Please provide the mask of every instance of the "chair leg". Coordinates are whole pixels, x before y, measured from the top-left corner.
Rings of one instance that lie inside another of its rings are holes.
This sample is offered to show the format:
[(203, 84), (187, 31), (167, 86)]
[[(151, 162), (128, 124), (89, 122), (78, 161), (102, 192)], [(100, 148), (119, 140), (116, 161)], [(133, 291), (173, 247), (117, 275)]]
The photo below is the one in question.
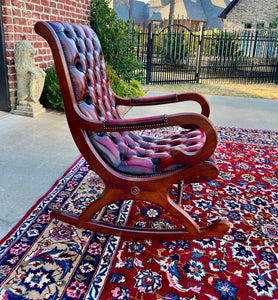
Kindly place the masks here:
[[(124, 195), (125, 195), (124, 191), (120, 190), (116, 190), (106, 189), (102, 194), (89, 205), (86, 208), (80, 215), (80, 216), (73, 215), (69, 213), (55, 210), (51, 212), (51, 217), (58, 219), (77, 226), (86, 228), (86, 223), (91, 220), (92, 217), (100, 210), (104, 207), (110, 204), (124, 199)], [(70, 222), (71, 218), (72, 218), (74, 224)]]
[(178, 184), (177, 193), (177, 204), (180, 205), (181, 203), (183, 191), (184, 181), (180, 181)]
[(122, 190), (106, 189), (105, 189), (102, 195), (99, 197), (84, 210), (81, 214), (79, 218), (79, 225), (81, 228), (83, 224), (91, 220), (91, 219), (99, 210), (103, 208), (103, 207), (115, 202), (120, 201), (124, 199), (126, 200), (128, 199), (125, 199), (126, 192)]
[(124, 199), (125, 191), (108, 189), (101, 197), (97, 199), (79, 216), (72, 215), (61, 211), (53, 211), (50, 216), (73, 225), (95, 231), (107, 234), (118, 235), (128, 238), (141, 239), (178, 240), (183, 239), (187, 240), (192, 239), (210, 238), (223, 234), (229, 230), (229, 224), (227, 220), (223, 219), (216, 220), (214, 223), (206, 227), (199, 227), (197, 223), (192, 219), (188, 213), (183, 210), (180, 206), (172, 201), (167, 193), (143, 192), (136, 196), (137, 200), (146, 201), (159, 205), (169, 212), (180, 221), (185, 228), (168, 230), (157, 230), (149, 228), (139, 228), (113, 224), (100, 221), (92, 220), (91, 219), (94, 214), (103, 207), (114, 202)]
[[(166, 237), (163, 239), (169, 239), (172, 235), (172, 239), (198, 239), (209, 238), (221, 235), (228, 231), (230, 227), (229, 222), (225, 219), (218, 219), (208, 226), (204, 227), (200, 227), (189, 214), (185, 211), (176, 203), (171, 199), (167, 193), (166, 194), (154, 192), (155, 193), (146, 193), (146, 197), (144, 200), (141, 195), (140, 199), (150, 202), (152, 198), (151, 202), (156, 204), (162, 207), (167, 211), (170, 212), (173, 217), (177, 218), (184, 227), (184, 229), (179, 229), (169, 230), (169, 234), (166, 234), (167, 238)], [(153, 234), (156, 235), (155, 231)]]

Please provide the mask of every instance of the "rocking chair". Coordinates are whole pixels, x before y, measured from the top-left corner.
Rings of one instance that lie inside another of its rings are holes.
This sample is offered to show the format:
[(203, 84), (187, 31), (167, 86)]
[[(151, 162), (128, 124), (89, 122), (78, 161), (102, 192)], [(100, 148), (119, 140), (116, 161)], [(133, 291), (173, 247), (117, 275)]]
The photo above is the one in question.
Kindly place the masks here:
[[(67, 223), (94, 231), (138, 239), (158, 239), (162, 240), (195, 239), (209, 238), (223, 234), (229, 230), (229, 222), (225, 219), (218, 219), (205, 227), (200, 227), (189, 214), (179, 206), (182, 195), (183, 184), (209, 181), (218, 176), (218, 168), (213, 154), (217, 144), (217, 134), (209, 119), (209, 105), (204, 97), (196, 93), (173, 94), (165, 96), (134, 98), (128, 99), (117, 96), (111, 89), (100, 43), (94, 31), (86, 26), (54, 22), (37, 22), (34, 30), (49, 43), (52, 51), (60, 85), (68, 124), (75, 142), (81, 153), (89, 165), (102, 179), (105, 185), (105, 190), (101, 196), (93, 202), (78, 216), (62, 211), (52, 211), (51, 216)], [(92, 220), (93, 216), (106, 205), (123, 200), (136, 200), (149, 202), (164, 208), (181, 223), (182, 227), (169, 230), (133, 227)], [(118, 105), (132, 106), (155, 105), (182, 101), (195, 101), (201, 105), (201, 114), (195, 113), (182, 113), (132, 119), (123, 119), (117, 109)], [(152, 137), (138, 134), (138, 130), (159, 128), (178, 125), (182, 130), (165, 138)], [(167, 190), (174, 184), (178, 184), (178, 194), (176, 203), (169, 197)]]

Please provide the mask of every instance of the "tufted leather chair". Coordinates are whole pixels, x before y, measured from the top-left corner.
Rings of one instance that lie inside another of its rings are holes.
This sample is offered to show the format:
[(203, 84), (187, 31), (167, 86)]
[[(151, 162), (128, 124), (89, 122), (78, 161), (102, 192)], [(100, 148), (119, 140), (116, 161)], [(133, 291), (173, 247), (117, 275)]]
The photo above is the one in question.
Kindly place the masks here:
[[(69, 127), (76, 144), (91, 168), (100, 175), (105, 185), (105, 190), (102, 196), (90, 204), (79, 217), (64, 211), (53, 211), (51, 215), (56, 218), (74, 225), (92, 230), (129, 237), (143, 239), (194, 239), (207, 238), (222, 234), (229, 229), (229, 223), (224, 219), (219, 219), (205, 227), (199, 227), (190, 215), (183, 210), (179, 205), (182, 193), (183, 183), (201, 182), (214, 179), (218, 174), (218, 168), (213, 154), (217, 144), (217, 134), (209, 119), (209, 106), (205, 98), (199, 94), (193, 93), (174, 94), (157, 97), (127, 99), (118, 97), (111, 89), (103, 55), (100, 43), (94, 31), (86, 26), (54, 22), (38, 22), (35, 26), (36, 32), (48, 41), (52, 51), (60, 85)], [(136, 228), (93, 220), (92, 217), (103, 207), (113, 202), (129, 199), (150, 202), (161, 206), (175, 216), (181, 223), (183, 228), (171, 230), (157, 230), (145, 228)], [(124, 119), (117, 110), (118, 105), (134, 106), (151, 105), (179, 102), (181, 101), (195, 101), (199, 103), (201, 108), (201, 114), (193, 113), (182, 113), (170, 115), (163, 115), (133, 119)], [(168, 126), (180, 126), (176, 133), (164, 138), (148, 135), (138, 134), (138, 130), (159, 128)], [(174, 183), (179, 183), (179, 190), (177, 203), (171, 200), (167, 192)]]

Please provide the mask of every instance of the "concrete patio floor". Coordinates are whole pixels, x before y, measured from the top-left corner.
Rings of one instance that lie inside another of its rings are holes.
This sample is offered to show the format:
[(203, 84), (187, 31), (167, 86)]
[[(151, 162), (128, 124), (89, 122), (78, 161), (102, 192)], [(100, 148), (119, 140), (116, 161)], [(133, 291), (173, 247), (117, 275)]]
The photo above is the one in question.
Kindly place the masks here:
[[(25, 214), (54, 184), (78, 158), (80, 154), (73, 141), (67, 125), (66, 119), (64, 114), (52, 111), (48, 111), (34, 118), (20, 116), (9, 113), (0, 112), (0, 206), (0, 238), (4, 237), (21, 219)], [(248, 128), (278, 130), (278, 100), (215, 96), (207, 95), (211, 108), (211, 119), (214, 125)], [(193, 103), (176, 103), (176, 104), (139, 108), (133, 108), (127, 113), (126, 118), (133, 118), (150, 115), (169, 114), (177, 112), (199, 111), (198, 106)], [(148, 92), (147, 96), (166, 94), (158, 92)]]

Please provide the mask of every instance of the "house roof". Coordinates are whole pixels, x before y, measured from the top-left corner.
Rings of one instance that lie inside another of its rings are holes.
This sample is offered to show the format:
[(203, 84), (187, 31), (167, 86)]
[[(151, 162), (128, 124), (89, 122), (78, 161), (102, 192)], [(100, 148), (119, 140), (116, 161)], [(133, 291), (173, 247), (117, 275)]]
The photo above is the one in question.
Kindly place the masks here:
[(168, 3), (169, 5), (169, 0), (151, 0), (149, 1), (149, 5), (150, 9), (152, 7), (163, 7), (167, 5)]
[(231, 0), (201, 0), (202, 7), (207, 19), (206, 27), (209, 28), (221, 28), (222, 26), (221, 19), (220, 21), (219, 15), (231, 2)]
[(239, 1), (240, 0), (233, 0), (222, 12), (219, 16), (219, 18), (225, 19), (227, 15), (232, 9)]
[[(202, 21), (206, 23), (206, 28), (221, 28), (222, 25), (219, 16), (224, 9), (229, 5), (230, 5), (232, 0), (176, 0), (174, 13), (175, 17), (179, 16), (193, 20)], [(167, 19), (169, 15), (170, 5), (170, 0), (151, 0), (149, 4), (150, 8), (156, 8), (163, 7), (155, 11), (153, 15), (148, 20), (160, 20)]]
[[(201, 0), (176, 0), (175, 5), (174, 16), (177, 17), (182, 17), (187, 18), (193, 20), (206, 21), (206, 17), (203, 11), (202, 5), (201, 4)], [(160, 16), (161, 14), (161, 19), (166, 19), (169, 17), (170, 5), (170, 0), (151, 0), (150, 3), (150, 8), (159, 7), (163, 7), (159, 10)], [(155, 15), (156, 19), (159, 16), (155, 11), (156, 17)], [(149, 18), (152, 19), (152, 16)]]
[[(205, 22), (207, 28), (221, 28), (221, 21), (219, 16), (223, 10), (230, 5), (236, 1), (230, 2), (232, 0), (176, 0), (174, 13), (175, 17), (183, 18), (187, 18), (191, 20), (200, 21)], [(169, 15), (170, 5), (170, 0), (150, 0), (149, 4), (139, 1), (133, 0), (133, 21), (138, 24), (141, 23), (145, 23), (147, 19), (148, 21), (154, 20), (159, 21), (164, 19), (168, 19)], [(119, 17), (124, 20), (128, 20), (128, 2), (126, 1), (120, 4), (119, 5), (120, 1), (113, 1), (114, 5), (114, 9), (116, 10)], [(152, 16), (149, 16), (149, 7), (154, 9)]]
[(184, 0), (185, 10), (186, 8), (187, 13), (187, 17), (192, 20), (207, 21), (207, 18), (204, 12), (202, 5), (201, 0)]
[[(145, 23), (149, 16), (149, 8), (148, 4), (144, 3), (145, 2), (133, 0), (132, 2), (133, 8), (133, 19), (134, 23), (138, 24), (142, 23), (141, 24)], [(116, 11), (118, 15), (122, 20), (127, 21), (129, 18), (129, 12), (128, 1), (123, 3), (119, 3), (118, 1), (113, 1), (113, 7)]]
[(224, 8), (222, 9), (226, 8), (227, 4), (225, 3), (228, 1), (222, 0), (211, 0), (211, 4), (215, 5), (216, 6)]
[(148, 18), (148, 20), (153, 21), (161, 21), (163, 19), (160, 12), (155, 11), (152, 16)]
[(161, 0), (150, 0), (149, 3), (149, 7), (163, 7), (163, 4), (162, 6)]

